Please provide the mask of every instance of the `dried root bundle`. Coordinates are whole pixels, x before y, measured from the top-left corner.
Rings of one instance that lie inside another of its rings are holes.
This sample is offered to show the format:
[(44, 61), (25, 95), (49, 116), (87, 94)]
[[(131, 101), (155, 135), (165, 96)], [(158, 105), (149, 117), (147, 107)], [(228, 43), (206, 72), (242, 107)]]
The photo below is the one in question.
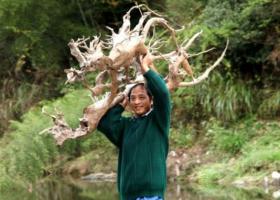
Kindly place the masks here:
[[(168, 88), (172, 91), (179, 87), (191, 86), (199, 83), (207, 78), (209, 74), (221, 61), (225, 55), (228, 44), (219, 58), (199, 76), (195, 77), (192, 69), (188, 61), (190, 56), (187, 52), (192, 43), (200, 36), (202, 32), (197, 33), (187, 41), (180, 44), (176, 38), (176, 30), (171, 27), (163, 17), (148, 8), (144, 5), (138, 5), (131, 8), (123, 17), (123, 23), (117, 33), (112, 29), (108, 40), (102, 41), (99, 37), (95, 36), (91, 42), (89, 38), (81, 38), (75, 41), (71, 40), (68, 45), (72, 55), (78, 60), (80, 69), (73, 68), (65, 70), (67, 74), (67, 83), (81, 82), (91, 92), (93, 103), (84, 109), (83, 116), (80, 120), (80, 126), (76, 129), (70, 128), (64, 119), (62, 114), (50, 115), (53, 118), (54, 126), (46, 130), (53, 134), (58, 145), (62, 145), (65, 140), (69, 138), (75, 138), (86, 135), (96, 129), (98, 122), (108, 109), (122, 100), (127, 93), (130, 86), (135, 83), (143, 80), (140, 70), (140, 66), (139, 57), (149, 53), (151, 54), (153, 60), (165, 60), (168, 64), (169, 72), (165, 79)], [(158, 40), (149, 40), (148, 36), (152, 31), (155, 26), (160, 26), (168, 31), (175, 45), (176, 49), (168, 53), (163, 54), (157, 50), (162, 41)], [(133, 9), (140, 9), (141, 15), (138, 24), (133, 28), (131, 28), (130, 14)], [(93, 85), (89, 84), (85, 75), (92, 72), (96, 73), (99, 72)], [(193, 80), (189, 82), (184, 82), (184, 77), (188, 75)], [(142, 13), (141, 9), (146, 9), (147, 11)], [(105, 48), (109, 53), (105, 55)], [(130, 71), (136, 72), (131, 75)], [(200, 52), (199, 54), (206, 52)]]

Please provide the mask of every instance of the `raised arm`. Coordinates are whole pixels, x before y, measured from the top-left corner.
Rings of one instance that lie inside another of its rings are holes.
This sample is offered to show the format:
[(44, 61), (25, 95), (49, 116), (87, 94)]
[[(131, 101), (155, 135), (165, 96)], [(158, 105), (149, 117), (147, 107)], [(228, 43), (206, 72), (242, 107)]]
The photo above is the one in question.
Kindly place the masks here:
[(115, 145), (120, 148), (122, 135), (124, 129), (125, 119), (125, 118), (121, 116), (121, 115), (124, 110), (123, 106), (122, 106), (119, 104), (106, 111), (108, 112), (101, 118), (101, 119), (97, 127), (98, 130), (105, 134), (108, 139)]
[(148, 54), (142, 59), (141, 60), (141, 69), (143, 74), (147, 81), (147, 85), (153, 96), (153, 107), (155, 115), (155, 117), (157, 121), (164, 129), (169, 128), (170, 120), (171, 107), (171, 103), (169, 91), (165, 83), (165, 82), (157, 73), (150, 69), (150, 67), (153, 67), (152, 59), (150, 55)]

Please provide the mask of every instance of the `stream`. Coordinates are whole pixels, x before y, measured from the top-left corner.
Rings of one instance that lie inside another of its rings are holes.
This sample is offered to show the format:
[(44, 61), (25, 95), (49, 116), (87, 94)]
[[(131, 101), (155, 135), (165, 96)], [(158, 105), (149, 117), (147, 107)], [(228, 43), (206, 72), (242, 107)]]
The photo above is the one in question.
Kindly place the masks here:
[[(52, 200), (118, 200), (118, 195), (115, 182), (91, 182), (74, 179), (56, 179), (53, 178), (40, 181), (36, 186), (31, 187), (23, 192), (11, 192), (2, 198), (6, 200)], [(182, 182), (169, 182), (165, 198), (167, 200), (269, 200), (273, 199), (273, 190), (259, 188), (247, 190), (233, 187), (223, 187), (215, 185), (211, 185), (204, 188), (196, 185), (191, 185), (188, 183), (180, 181)]]

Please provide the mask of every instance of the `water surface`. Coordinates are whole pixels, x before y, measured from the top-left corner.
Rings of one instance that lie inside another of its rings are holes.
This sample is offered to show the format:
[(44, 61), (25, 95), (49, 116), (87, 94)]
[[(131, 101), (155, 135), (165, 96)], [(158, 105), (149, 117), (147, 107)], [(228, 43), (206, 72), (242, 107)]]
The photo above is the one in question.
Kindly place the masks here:
[[(94, 182), (92, 183), (84, 181), (71, 179), (48, 179), (43, 181), (23, 192), (11, 192), (2, 197), (6, 200), (69, 200), (118, 200), (118, 194), (116, 190), (116, 182)], [(249, 190), (239, 189), (233, 187), (227, 188), (228, 187), (208, 186), (206, 189), (198, 186), (191, 186), (185, 182), (181, 182), (179, 183), (168, 183), (168, 188), (165, 196), (166, 200), (268, 200), (272, 199), (272, 191), (265, 191), (262, 188)]]

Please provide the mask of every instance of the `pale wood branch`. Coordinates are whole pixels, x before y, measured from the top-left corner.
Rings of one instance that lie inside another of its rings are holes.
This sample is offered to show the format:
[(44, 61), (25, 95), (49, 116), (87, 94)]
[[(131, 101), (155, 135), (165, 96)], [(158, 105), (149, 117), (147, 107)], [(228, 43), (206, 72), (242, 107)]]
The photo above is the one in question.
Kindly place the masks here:
[[(78, 128), (74, 129), (70, 128), (64, 118), (63, 114), (59, 113), (52, 115), (48, 114), (43, 109), (43, 113), (52, 118), (54, 122), (54, 126), (43, 131), (49, 132), (53, 134), (57, 144), (62, 145), (64, 141), (70, 138), (75, 138), (83, 136), (95, 130), (102, 116), (107, 112), (109, 108), (115, 105), (121, 101), (135, 83), (143, 82), (144, 78), (141, 73), (140, 60), (140, 56), (144, 56), (148, 53), (153, 55), (151, 56), (153, 60), (162, 60), (167, 63), (169, 71), (165, 78), (168, 88), (172, 91), (179, 87), (191, 86), (199, 83), (206, 79), (211, 71), (221, 62), (225, 55), (228, 45), (228, 41), (222, 54), (213, 65), (208, 68), (203, 74), (195, 78), (192, 68), (188, 60), (192, 57), (206, 53), (214, 49), (212, 49), (189, 55), (187, 51), (193, 43), (202, 33), (201, 31), (192, 36), (189, 40), (186, 40), (180, 44), (176, 36), (177, 31), (170, 25), (166, 19), (143, 4), (132, 7), (123, 17), (123, 21), (122, 25), (116, 33), (112, 28), (107, 27), (111, 33), (106, 41), (102, 41), (100, 36), (94, 36), (93, 39), (83, 37), (76, 40), (70, 40), (68, 45), (72, 56), (78, 61), (80, 69), (71, 68), (64, 71), (68, 74), (66, 83), (73, 83), (79, 81), (90, 91), (93, 103), (85, 108)], [(155, 39), (158, 34), (155, 30), (159, 25), (166, 30), (162, 34), (170, 33), (169, 34), (176, 48), (168, 53), (161, 53), (161, 50), (168, 41), (160, 39)], [(138, 8), (142, 16), (141, 16), (136, 26), (132, 30), (131, 23), (131, 11)], [(86, 73), (99, 72), (96, 77), (94, 83), (89, 83), (86, 78)], [(192, 77), (192, 82), (183, 82), (185, 75)], [(153, 64), (151, 68), (159, 73)], [(152, 34), (151, 40), (147, 37)], [(146, 9), (146, 13), (141, 11)], [(148, 46), (144, 45), (148, 42)]]
[(205, 71), (202, 75), (190, 82), (181, 82), (179, 85), (179, 87), (183, 87), (196, 85), (197, 84), (201, 82), (206, 79), (209, 75), (210, 72), (217, 66), (218, 66), (224, 57), (227, 49), (228, 47), (229, 41), (227, 40), (226, 46), (223, 52), (220, 57), (216, 60), (214, 64), (205, 70)]

